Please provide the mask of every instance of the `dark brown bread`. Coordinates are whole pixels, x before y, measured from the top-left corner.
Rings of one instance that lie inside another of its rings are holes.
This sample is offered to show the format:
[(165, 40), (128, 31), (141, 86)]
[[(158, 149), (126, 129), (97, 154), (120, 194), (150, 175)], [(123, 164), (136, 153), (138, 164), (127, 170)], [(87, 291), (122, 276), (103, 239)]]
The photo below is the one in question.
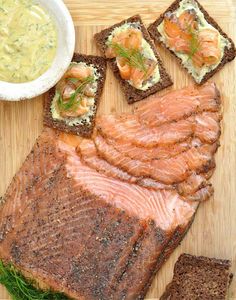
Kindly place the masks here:
[(175, 265), (174, 270), (174, 274), (172, 282), (167, 286), (166, 290), (160, 299), (161, 300), (221, 300), (226, 299), (228, 286), (229, 286), (232, 275), (230, 273), (230, 268), (231, 264), (229, 260), (224, 260), (212, 258), (205, 257), (201, 256), (199, 257), (187, 254), (182, 254), (179, 258)]
[(90, 122), (86, 122), (86, 119), (82, 124), (71, 126), (67, 125), (64, 121), (58, 120), (53, 119), (51, 111), (51, 103), (55, 94), (55, 86), (46, 94), (44, 102), (44, 125), (69, 133), (75, 134), (84, 137), (91, 137), (95, 123), (95, 119), (97, 110), (104, 85), (106, 76), (106, 61), (103, 57), (88, 55), (86, 55), (75, 53), (73, 57), (72, 61), (77, 62), (84, 62), (90, 64), (94, 64), (97, 68), (101, 76), (98, 80), (98, 86), (95, 98), (95, 105), (94, 114), (90, 118)]
[[(231, 43), (231, 47), (229, 49), (225, 47), (224, 54), (224, 55), (219, 65), (213, 70), (207, 73), (206, 74), (203, 78), (199, 84), (203, 84), (217, 72), (227, 63), (231, 61), (235, 58), (236, 54), (236, 51), (235, 46), (231, 38), (230, 39), (227, 35), (221, 28), (217, 23), (208, 13), (197, 0), (194, 0), (198, 5), (208, 23), (210, 24), (219, 31), (221, 35), (227, 39)], [(161, 14), (159, 18), (147, 28), (151, 36), (154, 40), (156, 42), (161, 44), (169, 51), (174, 55), (182, 67), (183, 67), (181, 59), (175, 55), (174, 51), (171, 50), (167, 47), (166, 47), (165, 43), (160, 40), (161, 34), (157, 31), (157, 26), (163, 21), (165, 13), (170, 12), (174, 12), (177, 8), (178, 10), (179, 5), (181, 2), (181, 0), (176, 0), (171, 4), (163, 14)]]
[(95, 38), (97, 44), (103, 55), (105, 56), (106, 45), (106, 41), (111, 32), (117, 27), (121, 26), (127, 22), (138, 22), (141, 24), (140, 29), (142, 32), (144, 38), (150, 45), (157, 59), (159, 67), (160, 73), (160, 77), (161, 77), (160, 81), (148, 89), (149, 90), (143, 91), (139, 90), (130, 85), (127, 81), (122, 79), (118, 68), (116, 62), (115, 58), (111, 59), (107, 59), (116, 77), (119, 81), (121, 85), (122, 89), (129, 104), (139, 101), (147, 97), (152, 94), (172, 85), (173, 83), (170, 77), (167, 73), (159, 56), (157, 53), (155, 46), (152, 40), (139, 15), (134, 15), (136, 16), (131, 17), (104, 30), (99, 33), (95, 34), (94, 38)]

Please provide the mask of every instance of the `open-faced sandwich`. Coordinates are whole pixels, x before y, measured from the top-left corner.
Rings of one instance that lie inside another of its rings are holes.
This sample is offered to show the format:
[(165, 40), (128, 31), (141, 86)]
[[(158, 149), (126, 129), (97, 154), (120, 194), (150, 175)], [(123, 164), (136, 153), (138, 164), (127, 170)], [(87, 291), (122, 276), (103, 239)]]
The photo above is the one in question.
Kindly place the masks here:
[(196, 83), (201, 84), (205, 82), (211, 77), (228, 62), (234, 59), (236, 52), (234, 43), (196, 0), (176, 0), (154, 23), (149, 26), (149, 32), (156, 42), (159, 42), (173, 53), (183, 67), (187, 69), (188, 73), (192, 76)]
[(120, 82), (125, 95), (129, 104), (130, 104), (140, 100), (173, 84), (169, 76), (165, 70), (161, 60), (149, 35), (141, 20), (140, 16), (136, 15), (96, 34), (95, 35), (95, 39), (99, 48), (108, 60), (115, 75)]
[(98, 56), (75, 54), (74, 55), (72, 62), (69, 68), (57, 85), (49, 91), (45, 98), (44, 109), (44, 125), (51, 127), (70, 133), (80, 135), (84, 137), (90, 137), (92, 133), (96, 114), (99, 102), (102, 92), (106, 75), (106, 62), (104, 58)]

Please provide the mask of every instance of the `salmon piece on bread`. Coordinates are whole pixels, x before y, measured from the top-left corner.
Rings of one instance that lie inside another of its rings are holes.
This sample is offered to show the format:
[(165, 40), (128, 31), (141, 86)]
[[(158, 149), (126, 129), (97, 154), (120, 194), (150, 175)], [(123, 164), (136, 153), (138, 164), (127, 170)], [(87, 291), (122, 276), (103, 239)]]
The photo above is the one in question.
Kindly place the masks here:
[(221, 28), (217, 23), (208, 13), (197, 0), (175, 0), (158, 19), (148, 27), (148, 31), (156, 43), (160, 44), (170, 51), (176, 58), (182, 67), (184, 67), (192, 77), (197, 84), (203, 84), (227, 63), (233, 60), (236, 55), (236, 51), (234, 43)]
[(95, 123), (95, 119), (99, 103), (102, 93), (106, 76), (106, 62), (104, 58), (98, 56), (86, 55), (75, 53), (70, 66), (65, 74), (58, 84), (47, 93), (44, 100), (44, 125), (69, 133), (82, 136), (83, 137), (91, 137)]
[(163, 65), (160, 57), (149, 34), (142, 21), (140, 15), (136, 15), (99, 32), (94, 37), (98, 47), (108, 62), (114, 74), (120, 83), (125, 96), (129, 104), (131, 104), (144, 98), (173, 84)]

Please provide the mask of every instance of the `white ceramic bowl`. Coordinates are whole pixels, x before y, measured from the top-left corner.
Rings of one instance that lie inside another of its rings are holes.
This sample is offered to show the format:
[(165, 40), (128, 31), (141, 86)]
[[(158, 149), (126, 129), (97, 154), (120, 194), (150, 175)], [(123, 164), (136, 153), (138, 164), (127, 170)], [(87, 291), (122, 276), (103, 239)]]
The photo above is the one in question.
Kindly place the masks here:
[(58, 33), (58, 46), (55, 58), (53, 62), (51, 67), (43, 74), (39, 77), (33, 81), (25, 83), (9, 83), (0, 81), (0, 100), (13, 101), (17, 101), (32, 98), (42, 94), (47, 91), (57, 83), (63, 75), (68, 67), (71, 61), (74, 52), (75, 42), (75, 32), (73, 22), (70, 13), (65, 5), (62, 0), (37, 0), (36, 2), (46, 9), (55, 21)]

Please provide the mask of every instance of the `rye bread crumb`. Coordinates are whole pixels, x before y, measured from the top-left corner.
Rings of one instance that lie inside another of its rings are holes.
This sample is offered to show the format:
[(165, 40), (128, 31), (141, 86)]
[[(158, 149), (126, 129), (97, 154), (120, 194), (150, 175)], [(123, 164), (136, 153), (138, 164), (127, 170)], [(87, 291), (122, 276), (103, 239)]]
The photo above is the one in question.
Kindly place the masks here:
[[(231, 43), (231, 47), (229, 49), (225, 47), (224, 54), (224, 55), (219, 65), (213, 70), (209, 72), (202, 78), (201, 82), (196, 84), (203, 84), (217, 72), (227, 63), (231, 61), (235, 58), (236, 54), (236, 49), (234, 43), (221, 28), (217, 23), (208, 13), (203, 7), (197, 0), (194, 0), (198, 5), (199, 8), (204, 15), (206, 21), (219, 31), (221, 35), (227, 39)], [(189, 72), (187, 68), (185, 68), (182, 64), (182, 60), (178, 57), (176, 56), (174, 51), (170, 50), (163, 41), (160, 40), (161, 36), (162, 35), (158, 32), (157, 27), (161, 24), (164, 19), (164, 15), (168, 12), (173, 12), (178, 9), (179, 5), (180, 4), (182, 0), (176, 0), (169, 6), (163, 14), (161, 14), (159, 18), (147, 28), (151, 36), (154, 40), (156, 42), (160, 44), (166, 48), (177, 60), (181, 66)], [(195, 81), (195, 80), (191, 74), (190, 75)]]
[(159, 66), (160, 74), (160, 81), (145, 91), (139, 90), (130, 85), (127, 81), (122, 79), (118, 68), (116, 62), (115, 58), (111, 59), (107, 59), (111, 68), (114, 73), (115, 77), (117, 78), (120, 83), (128, 103), (131, 104), (137, 101), (139, 101), (147, 97), (152, 94), (172, 85), (173, 83), (170, 77), (165, 69), (160, 57), (157, 53), (157, 51), (153, 42), (139, 15), (135, 15), (127, 19), (108, 28), (103, 30), (99, 33), (95, 34), (94, 37), (98, 47), (102, 53), (105, 58), (105, 52), (107, 47), (106, 42), (108, 37), (115, 28), (120, 26), (128, 22), (134, 23), (139, 21), (140, 25), (140, 29), (142, 32), (144, 38), (150, 45), (153, 50)]
[(187, 254), (182, 254), (176, 263), (174, 269), (174, 275), (171, 283), (167, 285), (166, 290), (159, 300), (221, 300), (226, 299), (228, 287), (233, 276), (230, 273), (231, 262), (228, 260), (224, 260), (199, 256), (199, 257)]
[(91, 137), (94, 127), (97, 110), (102, 93), (105, 81), (106, 75), (106, 60), (102, 57), (75, 53), (73, 57), (72, 62), (84, 62), (88, 64), (94, 64), (97, 68), (101, 76), (98, 80), (98, 85), (96, 94), (95, 99), (95, 107), (94, 114), (90, 118), (90, 122), (86, 122), (86, 119), (82, 124), (70, 126), (66, 124), (63, 120), (59, 120), (53, 119), (51, 111), (51, 103), (54, 97), (55, 93), (55, 87), (49, 90), (49, 92), (45, 95), (44, 104), (44, 125), (69, 133), (82, 136), (87, 138)]

